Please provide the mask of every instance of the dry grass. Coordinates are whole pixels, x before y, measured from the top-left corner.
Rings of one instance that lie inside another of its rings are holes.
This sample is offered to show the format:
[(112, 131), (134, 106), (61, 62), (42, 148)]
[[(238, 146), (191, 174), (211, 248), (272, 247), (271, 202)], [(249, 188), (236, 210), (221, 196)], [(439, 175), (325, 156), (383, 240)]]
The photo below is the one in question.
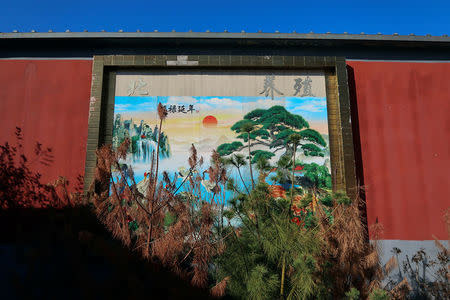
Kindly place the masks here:
[[(343, 297), (352, 287), (356, 288), (360, 292), (360, 296), (364, 299), (375, 289), (380, 287), (383, 277), (393, 269), (397, 265), (397, 261), (395, 257), (391, 258), (383, 269), (380, 264), (377, 240), (380, 236), (382, 231), (382, 226), (378, 222), (371, 227), (372, 236), (372, 240), (369, 244), (368, 231), (363, 221), (360, 209), (361, 205), (360, 200), (356, 200), (351, 205), (339, 204), (335, 206), (332, 214), (334, 218), (332, 224), (320, 208), (318, 212), (320, 217), (319, 221), (320, 235), (325, 243), (324, 249), (321, 254), (319, 265), (324, 269), (320, 270), (324, 272), (332, 279), (332, 289), (333, 297), (337, 299)], [(401, 285), (396, 287), (396, 293), (399, 294), (403, 287), (407, 286), (407, 281), (402, 281)], [(325, 268), (326, 264), (331, 267)]]
[(220, 298), (224, 296), (226, 296), (225, 295), (227, 284), (230, 279), (230, 277), (225, 277), (225, 278), (213, 287), (210, 292), (213, 297)]
[[(213, 197), (220, 194), (227, 179), (225, 171), (221, 166), (218, 154), (213, 151), (211, 167), (202, 173), (200, 169), (204, 158), (198, 157), (196, 148), (192, 145), (188, 161), (190, 166), (189, 173), (183, 181), (181, 185), (177, 185), (177, 174), (173, 178), (167, 173), (161, 173), (162, 180), (158, 181), (159, 153), (159, 138), (156, 153), (152, 153), (152, 157), (143, 187), (136, 184), (131, 167), (125, 167), (119, 162), (125, 158), (131, 143), (127, 138), (116, 151), (110, 146), (104, 146), (97, 150), (97, 164), (95, 181), (90, 192), (90, 197), (93, 201), (98, 216), (115, 237), (119, 239), (132, 250), (137, 251), (144, 257), (154, 262), (160, 263), (194, 285), (203, 288), (208, 287), (208, 267), (213, 256), (219, 252), (223, 242), (215, 240), (212, 231), (214, 220), (214, 216), (218, 209)], [(202, 196), (200, 184), (203, 178), (199, 174), (209, 173), (209, 180), (214, 186), (214, 195), (209, 204)], [(158, 114), (160, 118), (159, 137), (161, 137), (161, 131), (164, 119), (167, 115), (162, 105), (158, 105)], [(215, 289), (215, 294), (220, 292), (220, 286)], [(170, 216), (172, 223), (165, 224)]]

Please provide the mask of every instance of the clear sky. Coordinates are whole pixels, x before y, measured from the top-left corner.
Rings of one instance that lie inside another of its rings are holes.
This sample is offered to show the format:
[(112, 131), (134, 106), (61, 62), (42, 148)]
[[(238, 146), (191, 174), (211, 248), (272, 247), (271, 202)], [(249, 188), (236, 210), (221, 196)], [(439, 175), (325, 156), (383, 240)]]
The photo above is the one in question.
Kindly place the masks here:
[(207, 31), (222, 31), (239, 32), (243, 29), (247, 32), (275, 32), (273, 31), (307, 33), (311, 31), (318, 33), (330, 32), (335, 33), (376, 33), (391, 34), (395, 33), (404, 34), (414, 33), (418, 35), (430, 34), (435, 35), (450, 34), (450, 0), (431, 0), (427, 1), (407, 0), (330, 0), (322, 1), (318, 0), (258, 1), (235, 0), (183, 1), (158, 0), (98, 1), (92, 0), (60, 1), (42, 0), (0, 0), (0, 32), (10, 32), (15, 29), (24, 32), (35, 30), (41, 32), (50, 30), (57, 31), (81, 31), (85, 29), (91, 31), (117, 31), (121, 28), (125, 31), (152, 31), (156, 29), (160, 31)]
[[(286, 109), (292, 113), (301, 115), (308, 119), (315, 120), (319, 120), (326, 122), (327, 118), (326, 101), (326, 97), (277, 97), (273, 99), (262, 97), (255, 97), (205, 96), (201, 97), (181, 96), (176, 96), (150, 97), (144, 96), (140, 97), (134, 96), (115, 96), (115, 113), (145, 112), (155, 112), (158, 102), (167, 105), (184, 105), (186, 108), (193, 103), (195, 109), (199, 109), (203, 111), (231, 111), (238, 114), (245, 114), (250, 110), (257, 108), (269, 108), (275, 105), (281, 105), (286, 107)], [(244, 106), (247, 110), (243, 110)], [(244, 102), (247, 105), (243, 106)]]

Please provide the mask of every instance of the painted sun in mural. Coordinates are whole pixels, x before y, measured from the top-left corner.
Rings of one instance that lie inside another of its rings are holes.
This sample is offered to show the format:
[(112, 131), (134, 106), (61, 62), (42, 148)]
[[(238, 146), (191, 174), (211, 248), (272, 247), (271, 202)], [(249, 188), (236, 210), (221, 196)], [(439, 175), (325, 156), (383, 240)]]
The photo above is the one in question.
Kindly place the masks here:
[(204, 127), (216, 127), (218, 123), (217, 118), (211, 115), (209, 115), (205, 117), (202, 122)]

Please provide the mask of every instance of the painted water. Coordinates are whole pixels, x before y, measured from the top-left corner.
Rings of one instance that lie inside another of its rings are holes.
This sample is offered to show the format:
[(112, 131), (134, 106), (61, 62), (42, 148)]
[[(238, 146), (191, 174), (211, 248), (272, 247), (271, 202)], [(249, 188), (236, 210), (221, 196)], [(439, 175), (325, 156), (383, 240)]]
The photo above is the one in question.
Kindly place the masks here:
[(132, 158), (133, 164), (141, 164), (150, 163), (151, 161), (152, 153), (154, 150), (156, 154), (156, 148), (157, 146), (155, 142), (151, 140), (147, 139), (140, 139), (136, 142), (137, 148), (135, 153), (133, 153)]

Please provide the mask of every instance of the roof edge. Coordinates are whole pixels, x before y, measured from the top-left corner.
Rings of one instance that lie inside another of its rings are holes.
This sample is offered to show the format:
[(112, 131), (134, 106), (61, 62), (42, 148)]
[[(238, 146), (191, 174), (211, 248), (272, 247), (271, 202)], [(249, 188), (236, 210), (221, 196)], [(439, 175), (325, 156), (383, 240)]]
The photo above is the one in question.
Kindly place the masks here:
[(450, 43), (450, 39), (447, 35), (439, 36), (434, 36), (428, 35), (424, 36), (408, 35), (400, 35), (396, 34), (392, 35), (374, 34), (338, 34), (326, 33), (324, 34), (310, 33), (248, 33), (242, 32), (238, 33), (222, 32), (14, 32), (10, 33), (0, 33), (0, 39), (95, 39), (183, 39), (260, 39), (277, 40), (275, 39), (296, 40), (324, 40), (347, 41), (375, 41), (398, 42), (439, 42)]

